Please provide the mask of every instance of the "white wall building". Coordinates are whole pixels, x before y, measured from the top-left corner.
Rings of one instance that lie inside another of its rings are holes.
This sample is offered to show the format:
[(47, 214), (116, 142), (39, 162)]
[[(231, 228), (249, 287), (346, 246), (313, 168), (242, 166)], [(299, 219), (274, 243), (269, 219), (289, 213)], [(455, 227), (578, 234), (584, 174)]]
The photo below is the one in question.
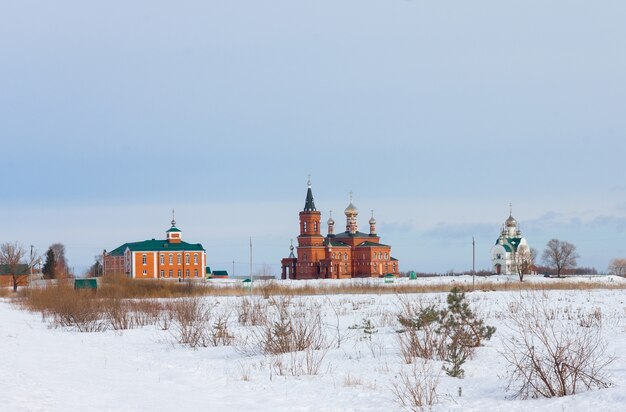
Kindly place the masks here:
[(492, 269), (495, 274), (503, 274), (507, 275), (520, 273), (518, 269), (523, 268), (524, 273), (530, 273), (530, 249), (525, 238), (523, 237), (516, 220), (513, 216), (511, 212), (504, 224), (495, 245), (491, 248)]

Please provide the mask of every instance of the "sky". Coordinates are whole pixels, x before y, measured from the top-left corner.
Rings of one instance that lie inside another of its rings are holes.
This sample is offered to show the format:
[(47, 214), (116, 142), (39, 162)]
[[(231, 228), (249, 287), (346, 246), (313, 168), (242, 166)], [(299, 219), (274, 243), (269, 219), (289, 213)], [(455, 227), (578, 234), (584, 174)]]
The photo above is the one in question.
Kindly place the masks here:
[(485, 1), (329, 0), (147, 1), (0, 1), (0, 242), (16, 241), (43, 254), (51, 243), (64, 242), (69, 263), (78, 273), (92, 264), (96, 255), (130, 241), (164, 237), (174, 210), (185, 241), (204, 244), (211, 268), (247, 273), (251, 239), (253, 272), (269, 265), (276, 273), (298, 233), (298, 212), (303, 208), (309, 174), (317, 207), (325, 223), (331, 209), (338, 228), (345, 224), (343, 213), (352, 190), (363, 232), (373, 209), (382, 243), (389, 244), (402, 270), (439, 272), (471, 270), (473, 236), (476, 240), (476, 268), (490, 268), (489, 253), (509, 212), (509, 202), (529, 244), (541, 252), (552, 237), (576, 244), (580, 265), (605, 270), (612, 258), (626, 257), (626, 181), (623, 173), (626, 150), (626, 4), (622, 1)]

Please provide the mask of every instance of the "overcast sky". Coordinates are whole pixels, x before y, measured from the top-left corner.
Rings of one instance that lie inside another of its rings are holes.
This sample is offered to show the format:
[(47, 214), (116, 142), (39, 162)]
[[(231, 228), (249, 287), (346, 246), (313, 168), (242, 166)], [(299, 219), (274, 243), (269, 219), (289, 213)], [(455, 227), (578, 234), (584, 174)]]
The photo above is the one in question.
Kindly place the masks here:
[(338, 227), (346, 225), (343, 211), (353, 190), (361, 230), (366, 231), (371, 209), (375, 211), (382, 243), (390, 244), (402, 270), (438, 271), (471, 269), (471, 239), (477, 237), (477, 269), (490, 267), (489, 252), (509, 211), (509, 201), (530, 245), (542, 251), (551, 237), (569, 241), (579, 247), (579, 264), (604, 270), (613, 257), (626, 257), (626, 24), (626, 4), (622, 1), (471, 1), (342, 0), (136, 1), (0, 1), (0, 192), (0, 241), (18, 241), (44, 252), (53, 241), (65, 243), (70, 266), (83, 269), (104, 249), (110, 250), (125, 242), (164, 237), (174, 207), (185, 241), (204, 244), (211, 267), (239, 271), (247, 271), (249, 236), (253, 239), (253, 263), (274, 265), (276, 272), (298, 230), (298, 213), (304, 206), (307, 176), (311, 175), (316, 205), (325, 223), (331, 208)]

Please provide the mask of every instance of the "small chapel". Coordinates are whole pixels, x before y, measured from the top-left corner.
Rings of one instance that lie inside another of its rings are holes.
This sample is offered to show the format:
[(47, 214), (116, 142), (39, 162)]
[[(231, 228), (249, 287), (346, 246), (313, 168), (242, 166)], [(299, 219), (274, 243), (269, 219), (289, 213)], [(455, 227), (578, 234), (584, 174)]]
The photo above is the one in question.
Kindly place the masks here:
[(321, 233), (321, 212), (316, 210), (310, 181), (309, 179), (304, 208), (299, 214), (300, 233), (297, 239), (298, 244), (295, 255), (293, 243), (290, 248), (291, 253), (288, 257), (281, 260), (281, 279), (319, 279), (330, 278), (334, 279), (364, 277), (381, 277), (388, 274), (397, 276), (399, 272), (398, 260), (391, 256), (391, 247), (381, 243), (376, 230), (376, 221), (373, 215), (369, 220), (369, 233), (359, 232), (357, 219), (359, 212), (352, 202), (352, 194), (349, 204), (344, 211), (346, 218), (346, 228), (344, 232), (336, 233), (334, 228), (335, 222), (332, 217), (332, 211), (327, 222), (328, 229), (325, 238)]
[(522, 234), (517, 221), (512, 215), (512, 205), (510, 205), (510, 213), (503, 225), (499, 236), (491, 250), (492, 269), (494, 274), (502, 274), (506, 275), (519, 274), (520, 270), (523, 274), (530, 273), (531, 268), (530, 249), (525, 238)]

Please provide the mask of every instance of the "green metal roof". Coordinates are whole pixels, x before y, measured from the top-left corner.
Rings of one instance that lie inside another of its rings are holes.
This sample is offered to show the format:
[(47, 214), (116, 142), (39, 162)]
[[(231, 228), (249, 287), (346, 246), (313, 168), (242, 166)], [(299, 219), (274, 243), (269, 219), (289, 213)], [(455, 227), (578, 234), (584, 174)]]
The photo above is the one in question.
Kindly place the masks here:
[(304, 211), (316, 211), (316, 210), (313, 197), (312, 192), (310, 185), (309, 185), (305, 202)]
[(167, 240), (157, 240), (153, 239), (140, 242), (132, 242), (123, 244), (109, 253), (109, 255), (123, 255), (127, 248), (134, 252), (135, 251), (205, 251), (201, 244), (192, 244), (185, 242), (170, 242)]
[(339, 241), (331, 239), (328, 239), (324, 240), (324, 246), (328, 246), (330, 244), (331, 247), (349, 247), (349, 245)]
[(221, 276), (226, 277), (228, 276), (228, 272), (225, 270), (216, 270), (213, 272), (213, 276)]
[(166, 233), (173, 232), (181, 232), (181, 230), (173, 226), (174, 227), (172, 227), (166, 231)]
[(349, 237), (359, 237), (370, 238), (371, 236), (369, 234), (357, 231), (357, 232), (353, 234), (347, 231), (335, 235), (336, 238)]
[(500, 239), (496, 240), (496, 245), (498, 245), (502, 246), (505, 250), (505, 251), (510, 253), (514, 250), (516, 252), (521, 242), (522, 238), (523, 237), (508, 237), (504, 238), (505, 242), (504, 244), (499, 244), (499, 240)]
[(207, 266), (205, 269), (205, 274), (211, 274), (211, 268)]
[(380, 246), (385, 247), (389, 247), (389, 245), (382, 244), (368, 241), (366, 241), (357, 245), (357, 247), (376, 247)]
[[(15, 268), (17, 273), (14, 274), (17, 275), (24, 275), (29, 274), (30, 270), (29, 271), (29, 266), (26, 264), (17, 264)], [(0, 275), (13, 275), (10, 265), (3, 264), (1, 265), (0, 266)]]

